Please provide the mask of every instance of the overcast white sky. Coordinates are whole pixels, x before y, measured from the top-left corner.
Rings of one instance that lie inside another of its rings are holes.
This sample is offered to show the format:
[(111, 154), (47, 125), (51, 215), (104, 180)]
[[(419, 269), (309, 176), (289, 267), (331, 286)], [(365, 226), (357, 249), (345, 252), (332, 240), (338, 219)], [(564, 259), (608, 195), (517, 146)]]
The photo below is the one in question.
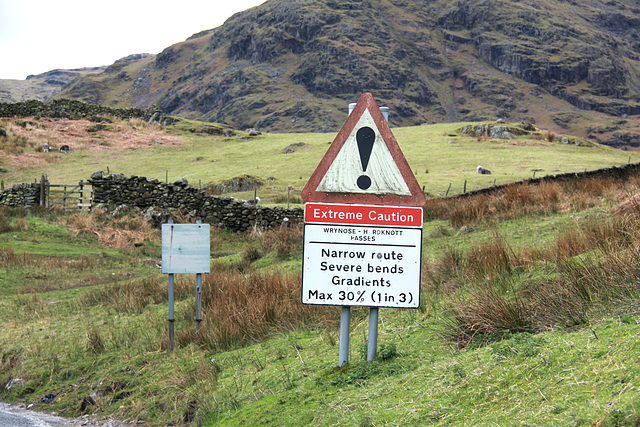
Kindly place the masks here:
[(78, 0), (0, 0), (0, 79), (24, 79), (31, 74), (38, 74), (55, 69), (67, 69), (107, 65), (127, 55), (138, 53), (158, 53), (170, 45), (183, 41), (195, 33), (220, 26), (234, 13), (262, 4), (266, 0), (118, 0), (100, 1)]

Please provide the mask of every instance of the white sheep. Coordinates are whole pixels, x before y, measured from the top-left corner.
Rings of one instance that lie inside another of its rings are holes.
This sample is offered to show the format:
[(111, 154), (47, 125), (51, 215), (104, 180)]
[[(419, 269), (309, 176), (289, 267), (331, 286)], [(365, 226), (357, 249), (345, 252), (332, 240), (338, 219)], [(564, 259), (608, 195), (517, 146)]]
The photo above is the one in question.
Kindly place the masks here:
[(480, 174), (492, 174), (491, 170), (486, 169), (481, 166), (478, 166), (477, 168), (477, 172)]
[(256, 205), (260, 202), (260, 198), (256, 196), (255, 199), (245, 200), (243, 200), (244, 203), (250, 205)]

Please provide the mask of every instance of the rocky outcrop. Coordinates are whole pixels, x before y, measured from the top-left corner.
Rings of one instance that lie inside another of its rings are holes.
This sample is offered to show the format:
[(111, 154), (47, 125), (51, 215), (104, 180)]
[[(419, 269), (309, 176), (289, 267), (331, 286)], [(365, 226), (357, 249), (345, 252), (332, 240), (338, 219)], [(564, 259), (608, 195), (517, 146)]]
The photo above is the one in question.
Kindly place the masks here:
[(478, 137), (482, 136), (491, 138), (504, 139), (514, 139), (516, 136), (527, 135), (531, 133), (527, 128), (532, 125), (526, 124), (521, 127), (511, 126), (503, 124), (485, 123), (474, 125), (466, 125), (459, 129), (459, 132), (466, 134), (470, 136)]

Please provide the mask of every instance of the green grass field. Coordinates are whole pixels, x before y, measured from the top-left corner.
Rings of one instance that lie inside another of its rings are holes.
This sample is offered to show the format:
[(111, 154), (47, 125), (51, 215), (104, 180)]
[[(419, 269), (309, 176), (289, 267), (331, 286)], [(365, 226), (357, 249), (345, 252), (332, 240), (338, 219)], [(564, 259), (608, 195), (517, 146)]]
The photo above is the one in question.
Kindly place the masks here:
[[(339, 308), (303, 306), (299, 303), (302, 229), (255, 231), (241, 236), (213, 228), (211, 236), (213, 270), (203, 278), (203, 331), (195, 335), (195, 276), (179, 275), (176, 281), (176, 350), (168, 352), (167, 321), (167, 278), (158, 267), (161, 257), (160, 234), (134, 215), (78, 214), (3, 209), (0, 219), (0, 401), (35, 404), (33, 409), (74, 417), (110, 417), (157, 426), (315, 425), (382, 426), (569, 425), (630, 426), (640, 423), (639, 379), (640, 289), (636, 286), (639, 262), (637, 213), (613, 215), (611, 209), (639, 190), (640, 177), (623, 182), (601, 180), (518, 190), (506, 195), (448, 201), (423, 227), (422, 308), (415, 310), (380, 309), (378, 359), (366, 363), (367, 309), (352, 309), (350, 364), (338, 369)], [(206, 137), (186, 132), (181, 147), (151, 146), (143, 150), (105, 152), (76, 151), (52, 164), (12, 171), (11, 180), (30, 181), (46, 172), (52, 182), (86, 179), (95, 169), (160, 179), (186, 177), (191, 182), (214, 182), (244, 174), (273, 179), (261, 192), (271, 204), (288, 184), (301, 189), (335, 135), (302, 134), (225, 137)], [(458, 123), (392, 129), (419, 182), (429, 194), (460, 193), (465, 179), (469, 190), (544, 174), (588, 170), (640, 161), (638, 154), (601, 147), (580, 147), (533, 139), (503, 141), (457, 136)], [(306, 143), (294, 153), (283, 154), (282, 149), (295, 142)], [(493, 176), (477, 175), (477, 164), (494, 170)], [(40, 401), (48, 393), (57, 396), (50, 404)]]
[[(179, 123), (166, 129), (181, 139), (183, 145), (175, 146), (155, 145), (150, 138), (144, 149), (132, 150), (118, 149), (118, 143), (122, 143), (122, 132), (105, 132), (101, 144), (109, 144), (110, 138), (116, 141), (107, 151), (75, 150), (67, 156), (56, 155), (55, 163), (38, 166), (16, 166), (4, 180), (6, 185), (22, 182), (32, 182), (45, 173), (52, 183), (73, 183), (88, 179), (93, 172), (100, 170), (172, 181), (185, 176), (192, 186), (199, 186), (249, 174), (267, 182), (259, 191), (260, 198), (270, 202), (287, 195), (287, 186), (293, 186), (298, 195), (337, 134), (265, 134), (251, 138), (243, 133), (233, 137), (212, 136), (192, 133), (184, 130), (184, 124)], [(529, 178), (568, 172), (577, 172), (640, 162), (640, 153), (617, 150), (605, 146), (579, 147), (558, 142), (559, 137), (551, 143), (540, 136), (525, 136), (512, 140), (468, 137), (457, 132), (466, 123), (452, 123), (392, 129), (393, 134), (420, 184), (428, 194), (437, 197), (462, 193), (465, 187), (467, 191)], [(297, 143), (305, 144), (292, 153), (283, 153), (284, 148)], [(493, 171), (492, 175), (478, 175), (477, 170), (478, 164)], [(246, 198), (253, 194), (234, 194), (239, 198)], [(47, 153), (37, 153), (36, 156), (46, 157)]]

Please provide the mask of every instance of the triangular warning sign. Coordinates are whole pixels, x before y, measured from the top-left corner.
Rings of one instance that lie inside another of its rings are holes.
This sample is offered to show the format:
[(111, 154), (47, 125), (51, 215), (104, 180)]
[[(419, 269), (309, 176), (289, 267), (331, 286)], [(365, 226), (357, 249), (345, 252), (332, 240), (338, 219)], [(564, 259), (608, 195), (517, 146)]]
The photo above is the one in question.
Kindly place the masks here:
[(370, 93), (364, 93), (302, 191), (303, 201), (311, 202), (389, 205), (404, 206), (424, 206), (426, 200), (379, 107)]

